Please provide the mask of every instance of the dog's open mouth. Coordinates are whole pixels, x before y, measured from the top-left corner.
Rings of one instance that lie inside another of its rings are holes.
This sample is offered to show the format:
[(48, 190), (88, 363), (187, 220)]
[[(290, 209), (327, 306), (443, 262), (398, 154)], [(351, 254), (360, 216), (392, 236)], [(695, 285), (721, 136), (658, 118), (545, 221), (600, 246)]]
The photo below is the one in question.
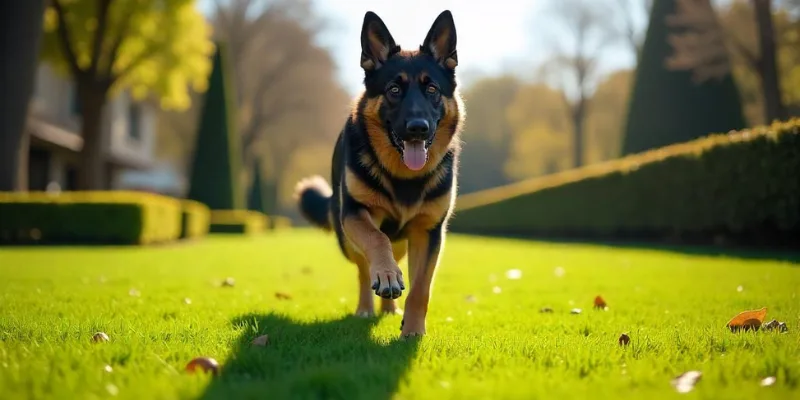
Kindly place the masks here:
[(416, 171), (420, 170), (424, 167), (427, 160), (427, 152), (428, 150), (426, 141), (422, 140), (414, 140), (410, 141), (403, 141), (403, 150), (402, 152), (404, 164), (410, 169)]

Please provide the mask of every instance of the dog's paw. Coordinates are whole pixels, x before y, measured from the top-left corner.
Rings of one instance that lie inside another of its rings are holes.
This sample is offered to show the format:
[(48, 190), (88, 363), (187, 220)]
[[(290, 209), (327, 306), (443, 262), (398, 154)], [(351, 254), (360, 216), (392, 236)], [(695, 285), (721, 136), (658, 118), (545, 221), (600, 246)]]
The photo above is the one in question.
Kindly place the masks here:
[(405, 340), (412, 340), (421, 338), (426, 334), (424, 333), (414, 332), (411, 332), (407, 333), (401, 333), (400, 338), (400, 339)]
[(388, 265), (378, 265), (370, 267), (370, 273), (372, 280), (372, 284), (371, 288), (375, 290), (375, 294), (385, 299), (395, 299), (400, 297), (405, 287), (402, 272), (395, 262)]
[(401, 338), (415, 337), (420, 336), (424, 336), (426, 333), (425, 325), (424, 322), (420, 323), (411, 323), (406, 321), (405, 317), (401, 322)]

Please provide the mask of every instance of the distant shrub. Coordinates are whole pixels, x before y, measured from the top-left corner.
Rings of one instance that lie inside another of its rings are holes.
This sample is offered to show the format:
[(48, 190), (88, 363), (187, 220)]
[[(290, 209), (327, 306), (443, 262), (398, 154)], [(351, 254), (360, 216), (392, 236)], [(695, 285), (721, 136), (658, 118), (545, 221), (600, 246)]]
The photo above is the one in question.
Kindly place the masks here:
[(182, 212), (181, 238), (197, 238), (205, 236), (208, 234), (210, 227), (210, 209), (202, 203), (191, 200), (181, 200)]
[(246, 210), (211, 210), (211, 218), (210, 233), (235, 233), (251, 235), (263, 233), (268, 227), (268, 217), (264, 214), (256, 211)]
[(43, 243), (126, 244), (146, 244), (172, 241), (180, 237), (182, 213), (180, 200), (152, 193), (121, 191), (91, 191), (87, 192), (64, 192), (57, 194), (41, 192), (0, 192), (0, 243), (15, 244)]

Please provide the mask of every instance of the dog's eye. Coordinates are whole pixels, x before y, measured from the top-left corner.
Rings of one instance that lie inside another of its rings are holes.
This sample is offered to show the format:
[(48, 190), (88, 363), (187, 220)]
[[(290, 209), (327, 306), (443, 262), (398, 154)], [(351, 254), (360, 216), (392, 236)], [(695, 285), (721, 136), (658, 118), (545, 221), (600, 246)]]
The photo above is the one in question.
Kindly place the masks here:
[(435, 85), (431, 84), (427, 86), (427, 92), (430, 94), (435, 94), (438, 92), (438, 88)]
[(395, 85), (391, 85), (388, 89), (387, 92), (390, 94), (395, 96), (399, 94), (401, 90), (399, 86)]

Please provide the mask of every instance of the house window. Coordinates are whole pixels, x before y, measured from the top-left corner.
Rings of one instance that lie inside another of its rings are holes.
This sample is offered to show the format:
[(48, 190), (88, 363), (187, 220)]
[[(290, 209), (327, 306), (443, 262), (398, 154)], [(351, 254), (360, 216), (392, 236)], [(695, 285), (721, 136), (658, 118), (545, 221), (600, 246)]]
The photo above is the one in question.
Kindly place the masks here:
[(128, 133), (129, 137), (137, 140), (141, 139), (141, 131), (142, 127), (141, 125), (142, 111), (140, 105), (132, 102), (129, 107), (128, 123)]

